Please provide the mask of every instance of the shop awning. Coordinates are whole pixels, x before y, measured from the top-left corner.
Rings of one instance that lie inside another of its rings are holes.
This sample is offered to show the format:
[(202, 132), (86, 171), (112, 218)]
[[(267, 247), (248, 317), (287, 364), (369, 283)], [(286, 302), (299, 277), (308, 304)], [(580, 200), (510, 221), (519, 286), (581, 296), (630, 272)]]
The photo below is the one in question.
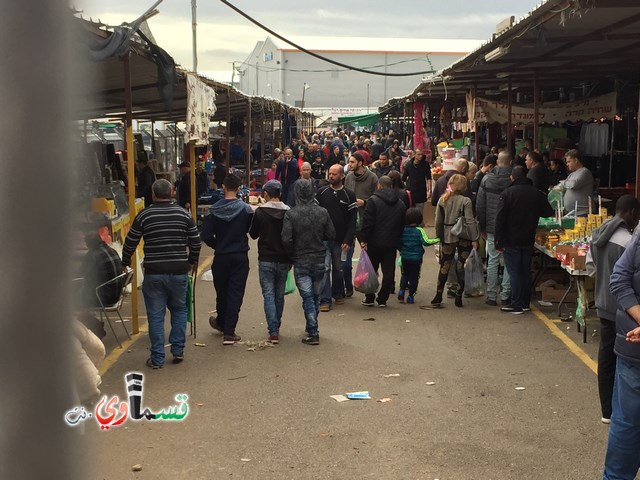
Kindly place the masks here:
[(338, 117), (338, 124), (356, 124), (360, 126), (369, 126), (373, 125), (377, 123), (379, 119), (379, 113), (375, 113), (371, 114), (355, 115), (344, 116)]

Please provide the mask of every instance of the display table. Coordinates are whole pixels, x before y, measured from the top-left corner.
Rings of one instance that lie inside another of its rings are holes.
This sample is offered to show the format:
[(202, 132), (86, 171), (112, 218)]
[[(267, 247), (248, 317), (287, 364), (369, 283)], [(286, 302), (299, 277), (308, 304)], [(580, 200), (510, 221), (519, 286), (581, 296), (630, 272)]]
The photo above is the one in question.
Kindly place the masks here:
[[(541, 267), (534, 278), (533, 285), (534, 289), (546, 269), (549, 258), (560, 264), (561, 268), (569, 274), (569, 285), (561, 299), (558, 305), (558, 316), (563, 319), (562, 311), (566, 299), (569, 293), (575, 288), (578, 293), (578, 301), (582, 301), (582, 307), (583, 315), (585, 318), (588, 307), (586, 299), (586, 292), (585, 281), (588, 274), (586, 270), (576, 270), (567, 265), (562, 264), (555, 256), (554, 252), (541, 245), (534, 244), (535, 250), (540, 253)], [(586, 322), (584, 318), (576, 318), (578, 333), (582, 330), (583, 336), (583, 343), (587, 342)], [(563, 318), (572, 318), (570, 316)]]

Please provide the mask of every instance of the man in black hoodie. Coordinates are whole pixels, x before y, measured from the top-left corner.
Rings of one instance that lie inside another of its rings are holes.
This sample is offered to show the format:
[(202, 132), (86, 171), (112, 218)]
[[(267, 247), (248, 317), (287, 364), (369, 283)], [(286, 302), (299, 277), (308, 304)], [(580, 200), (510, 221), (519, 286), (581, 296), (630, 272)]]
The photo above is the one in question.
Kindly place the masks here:
[(279, 331), (284, 307), (285, 285), (290, 266), (289, 256), (282, 242), (281, 235), (284, 217), (289, 207), (279, 200), (282, 190), (282, 184), (276, 180), (269, 180), (263, 187), (263, 194), (267, 202), (258, 208), (255, 212), (249, 233), (253, 239), (258, 238), (258, 249), (259, 279), (264, 301), (264, 308), (269, 334), (268, 340), (274, 344), (279, 343)]
[(517, 166), (512, 169), (511, 178), (512, 184), (504, 190), (499, 199), (496, 213), (495, 228), (495, 249), (504, 253), (504, 259), (511, 283), (511, 305), (502, 307), (501, 311), (514, 314), (521, 314), (530, 310), (530, 304), (532, 286), (531, 267), (531, 260), (539, 218), (553, 216), (554, 212), (545, 195), (534, 187), (532, 183), (526, 176), (526, 167)]
[[(397, 191), (392, 188), (392, 180), (387, 176), (382, 176), (378, 182), (378, 189), (370, 198), (365, 207), (360, 241), (363, 249), (367, 251), (374, 269), (381, 267), (383, 278), (377, 297), (378, 307), (385, 307), (389, 296), (394, 286), (395, 262), (396, 252), (401, 246), (401, 239), (403, 231), (406, 207), (400, 198)], [(363, 306), (374, 306), (375, 294), (367, 294), (362, 302)]]
[(235, 331), (244, 294), (249, 270), (248, 252), (249, 248), (247, 234), (250, 227), (253, 215), (250, 206), (237, 197), (237, 193), (241, 185), (241, 181), (235, 174), (228, 174), (223, 181), (224, 198), (210, 207), (210, 214), (204, 219), (202, 234), (202, 240), (215, 251), (212, 269), (216, 298), (217, 319), (210, 318), (210, 322), (215, 329), (224, 332), (223, 345), (232, 345), (240, 340)]
[(325, 261), (326, 249), (325, 242), (335, 238), (335, 229), (327, 211), (316, 203), (311, 182), (301, 178), (293, 186), (293, 192), (295, 196), (295, 206), (285, 213), (281, 237), (283, 244), (293, 261), (296, 285), (303, 300), (303, 307), (306, 323), (306, 337), (301, 341), (308, 345), (319, 345), (318, 321), (319, 301), (325, 278)]

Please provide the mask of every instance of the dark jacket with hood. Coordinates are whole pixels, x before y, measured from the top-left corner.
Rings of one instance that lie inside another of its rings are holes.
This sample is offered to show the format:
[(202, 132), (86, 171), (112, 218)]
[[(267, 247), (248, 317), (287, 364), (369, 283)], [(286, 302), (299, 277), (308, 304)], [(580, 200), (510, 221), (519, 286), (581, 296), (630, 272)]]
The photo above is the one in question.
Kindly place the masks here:
[(295, 264), (324, 264), (326, 249), (324, 241), (335, 239), (335, 229), (327, 211), (316, 203), (311, 182), (307, 180), (301, 179), (296, 182), (293, 187), (295, 196), (295, 206), (285, 213), (281, 237), (284, 246)]
[(251, 225), (253, 214), (250, 206), (241, 200), (237, 199), (221, 199), (210, 207), (209, 214), (204, 221), (201, 237), (206, 244), (215, 250), (215, 255), (246, 253), (249, 249), (247, 234)]
[(617, 215), (606, 222), (592, 232), (592, 239), (587, 257), (587, 270), (591, 276), (595, 276), (595, 303), (599, 317), (611, 321), (615, 321), (617, 306), (617, 302), (609, 288), (610, 277), (616, 262), (620, 259), (632, 237), (632, 233), (624, 220)]
[(382, 176), (387, 175), (392, 171), (396, 169), (392, 163), (388, 162), (387, 166), (384, 166), (377, 160), (372, 163), (370, 170), (375, 174), (378, 179)]
[[(448, 184), (448, 182), (453, 175), (458, 174), (465, 175), (459, 171), (455, 170), (448, 170), (441, 178), (436, 181), (432, 194), (431, 204), (436, 207), (440, 198), (446, 191)], [(467, 191), (462, 194), (470, 199), (474, 198), (473, 197), (469, 181), (468, 184)]]
[(394, 189), (388, 188), (384, 188), (376, 191), (372, 196), (367, 203), (364, 214), (361, 235), (361, 241), (368, 244), (368, 248), (391, 249), (400, 249), (405, 222), (405, 216), (406, 206), (399, 197), (398, 192)]
[(476, 198), (476, 212), (479, 223), (480, 231), (492, 234), (495, 232), (495, 220), (500, 196), (505, 189), (510, 186), (511, 182), (510, 176), (512, 169), (511, 167), (495, 167), (492, 171), (483, 177)]
[(540, 217), (551, 217), (555, 213), (544, 194), (535, 188), (530, 180), (525, 177), (514, 181), (500, 196), (496, 214), (495, 235), (495, 248), (500, 249), (506, 247), (533, 247), (538, 223)]
[(640, 238), (634, 234), (624, 253), (614, 267), (610, 280), (610, 290), (617, 300), (618, 306), (616, 317), (616, 328), (617, 332), (614, 350), (618, 357), (631, 363), (640, 368), (640, 343), (631, 343), (626, 340), (626, 333), (640, 326), (626, 311), (636, 305), (640, 304)]
[(354, 172), (350, 172), (345, 178), (344, 186), (355, 193), (356, 199), (360, 199), (365, 201), (365, 206), (358, 207), (358, 213), (362, 220), (366, 203), (376, 190), (378, 181), (378, 177), (368, 169), (364, 167), (364, 173), (358, 176)]
[(411, 192), (412, 200), (416, 204), (421, 203), (425, 203), (427, 199), (427, 189), (426, 182), (432, 180), (431, 168), (427, 161), (423, 160), (417, 164), (415, 164), (414, 159), (410, 158), (404, 165), (402, 180), (406, 182), (406, 188)]
[(282, 202), (276, 202), (270, 201), (256, 209), (249, 232), (250, 236), (254, 239), (258, 238), (258, 261), (266, 262), (289, 263), (289, 255), (282, 243), (281, 235), (285, 213), (289, 210), (288, 206)]

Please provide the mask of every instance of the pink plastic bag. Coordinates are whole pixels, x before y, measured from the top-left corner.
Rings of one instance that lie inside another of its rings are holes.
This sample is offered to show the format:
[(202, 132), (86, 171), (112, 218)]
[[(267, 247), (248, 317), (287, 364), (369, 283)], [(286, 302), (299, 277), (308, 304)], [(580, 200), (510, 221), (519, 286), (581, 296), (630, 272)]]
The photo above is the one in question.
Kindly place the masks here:
[(355, 290), (364, 294), (375, 294), (379, 287), (379, 282), (375, 271), (368, 255), (365, 250), (361, 250), (360, 258), (356, 267), (355, 275), (353, 281), (354, 288)]

